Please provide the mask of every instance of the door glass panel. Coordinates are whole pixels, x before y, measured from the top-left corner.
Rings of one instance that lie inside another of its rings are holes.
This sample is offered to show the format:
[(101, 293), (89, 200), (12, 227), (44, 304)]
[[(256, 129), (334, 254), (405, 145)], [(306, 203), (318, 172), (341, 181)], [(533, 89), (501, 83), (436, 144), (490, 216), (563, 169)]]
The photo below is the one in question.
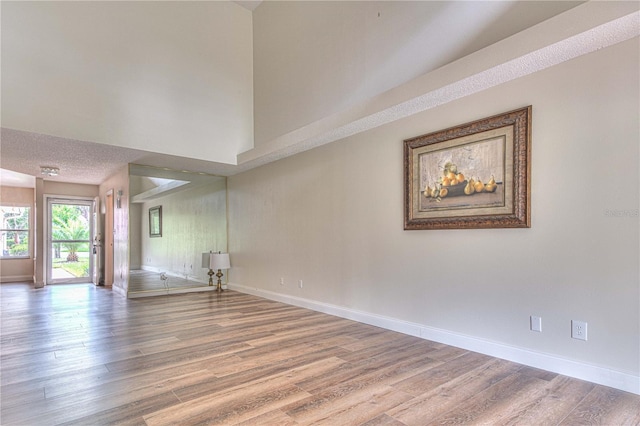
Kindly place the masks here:
[(90, 265), (89, 248), (89, 242), (83, 243), (73, 243), (73, 249), (69, 248), (72, 244), (70, 243), (63, 247), (61, 243), (52, 243), (52, 253), (54, 253), (52, 260), (52, 265), (53, 269), (52, 274), (52, 279), (63, 279), (65, 280), (77, 278), (90, 278), (89, 269)]
[(51, 244), (49, 248), (51, 263), (50, 276), (54, 282), (67, 282), (90, 281), (92, 266), (91, 248), (90, 241), (92, 220), (91, 215), (91, 204), (54, 203), (50, 204), (50, 214)]

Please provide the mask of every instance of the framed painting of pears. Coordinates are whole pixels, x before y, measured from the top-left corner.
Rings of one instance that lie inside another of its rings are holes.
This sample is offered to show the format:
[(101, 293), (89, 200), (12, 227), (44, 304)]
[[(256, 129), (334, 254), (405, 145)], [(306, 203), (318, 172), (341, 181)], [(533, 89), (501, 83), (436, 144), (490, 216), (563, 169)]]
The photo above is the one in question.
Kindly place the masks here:
[(405, 198), (405, 230), (431, 229), (530, 228), (530, 188), (531, 124), (532, 106), (523, 108), (458, 126), (405, 140), (404, 146)]

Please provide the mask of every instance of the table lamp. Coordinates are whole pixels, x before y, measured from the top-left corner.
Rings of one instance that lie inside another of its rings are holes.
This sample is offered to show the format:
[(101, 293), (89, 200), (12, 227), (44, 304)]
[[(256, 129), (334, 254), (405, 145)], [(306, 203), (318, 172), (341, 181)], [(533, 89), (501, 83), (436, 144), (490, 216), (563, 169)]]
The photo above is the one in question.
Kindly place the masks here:
[(216, 292), (223, 292), (221, 278), (224, 274), (222, 272), (223, 269), (228, 269), (231, 267), (230, 262), (230, 258), (228, 253), (222, 253), (220, 252), (216, 253), (211, 252), (207, 253), (202, 253), (202, 268), (209, 268), (209, 286), (213, 286), (213, 280), (214, 270), (217, 270), (216, 277), (218, 278)]

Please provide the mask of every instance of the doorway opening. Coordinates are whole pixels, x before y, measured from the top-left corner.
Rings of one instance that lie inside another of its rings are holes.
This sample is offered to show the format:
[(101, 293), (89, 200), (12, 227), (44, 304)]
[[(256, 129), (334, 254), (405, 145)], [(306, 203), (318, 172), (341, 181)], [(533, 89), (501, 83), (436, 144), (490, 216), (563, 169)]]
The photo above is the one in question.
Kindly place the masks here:
[(49, 198), (47, 204), (48, 220), (47, 271), (47, 284), (88, 282), (92, 281), (94, 266), (93, 246), (90, 239), (94, 233), (94, 200), (62, 199)]

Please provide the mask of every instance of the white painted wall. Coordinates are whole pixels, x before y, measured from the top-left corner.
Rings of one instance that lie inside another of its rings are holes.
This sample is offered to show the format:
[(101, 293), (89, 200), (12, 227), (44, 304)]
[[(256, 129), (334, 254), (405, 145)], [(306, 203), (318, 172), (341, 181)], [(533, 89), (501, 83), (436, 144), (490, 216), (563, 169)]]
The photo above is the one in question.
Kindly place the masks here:
[(177, 155), (198, 153), (196, 158), (234, 164), (238, 153), (253, 147), (252, 13), (231, 1), (217, 2), (2, 2), (2, 125), (8, 128), (80, 140), (146, 150), (152, 146), (154, 152)]
[[(129, 239), (129, 254), (130, 270), (137, 270), (142, 268), (142, 234), (143, 230), (142, 225), (142, 205), (138, 203), (130, 203), (129, 214), (129, 228), (130, 232)], [(131, 179), (134, 176), (130, 176)]]
[(0, 204), (11, 206), (30, 207), (30, 227), (31, 231), (30, 238), (30, 251), (29, 258), (23, 259), (18, 258), (12, 259), (0, 259), (0, 283), (5, 282), (28, 282), (33, 280), (34, 274), (34, 247), (36, 239), (35, 236), (36, 228), (34, 194), (34, 188), (6, 186), (0, 186)]
[[(640, 392), (640, 377), (639, 200), (639, 42), (636, 38), (425, 112), (229, 178), (229, 248), (234, 260), (229, 282), (245, 290), (252, 289), (387, 318), (523, 351), (609, 371), (636, 382), (626, 388)], [(533, 104), (532, 207), (532, 229), (403, 231), (403, 139), (525, 106)], [(589, 322), (589, 340), (585, 342), (569, 338), (572, 318)], [(286, 106), (271, 115), (278, 118), (277, 131), (296, 121)], [(529, 332), (529, 315), (542, 316), (543, 333)], [(305, 284), (301, 290), (296, 284), (301, 278)]]
[[(141, 210), (142, 222), (141, 229), (141, 251), (142, 269), (159, 271), (208, 283), (207, 269), (201, 268), (201, 256), (203, 252), (216, 251), (227, 252), (226, 187), (225, 178), (212, 178), (211, 183), (184, 190), (167, 196), (143, 203)], [(149, 237), (148, 209), (157, 206), (162, 206), (162, 237)]]
[(47, 195), (55, 195), (93, 198), (99, 195), (99, 186), (97, 185), (76, 184), (72, 183), (60, 182), (48, 180), (44, 180), (43, 184), (44, 190)]
[(46, 238), (44, 230), (46, 227), (45, 201), (44, 182), (43, 178), (35, 177), (35, 213), (36, 229), (34, 249), (34, 275), (33, 279), (35, 288), (42, 288), (45, 284), (45, 252)]
[(278, 137), (331, 115), (339, 113), (375, 96), (493, 43), (556, 14), (575, 6), (579, 2), (503, 2), (483, 1), (463, 2), (441, 1), (346, 1), (334, 2), (312, 1), (266, 1), (253, 12), (255, 146), (261, 146)]

